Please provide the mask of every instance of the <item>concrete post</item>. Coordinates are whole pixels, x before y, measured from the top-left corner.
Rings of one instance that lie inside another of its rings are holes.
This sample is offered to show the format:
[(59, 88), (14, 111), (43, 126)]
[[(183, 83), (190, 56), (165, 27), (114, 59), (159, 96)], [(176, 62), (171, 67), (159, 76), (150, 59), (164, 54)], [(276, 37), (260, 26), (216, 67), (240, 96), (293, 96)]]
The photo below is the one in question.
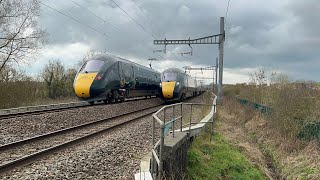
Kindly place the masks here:
[(216, 62), (215, 73), (216, 74), (215, 77), (215, 85), (217, 89), (218, 87), (218, 58), (216, 58)]
[(217, 97), (218, 103), (221, 103), (222, 99), (222, 91), (223, 75), (223, 57), (224, 41), (224, 32), (225, 34), (224, 27), (224, 17), (220, 17), (220, 33), (221, 35), (219, 37), (219, 78), (218, 95), (218, 99)]

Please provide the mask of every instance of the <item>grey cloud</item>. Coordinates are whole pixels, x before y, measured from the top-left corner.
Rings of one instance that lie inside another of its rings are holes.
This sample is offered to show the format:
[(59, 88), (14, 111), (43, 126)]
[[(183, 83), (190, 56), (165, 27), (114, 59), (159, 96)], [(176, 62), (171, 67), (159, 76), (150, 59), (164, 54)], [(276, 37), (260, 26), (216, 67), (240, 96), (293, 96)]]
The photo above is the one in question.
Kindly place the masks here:
[[(301, 1), (297, 0), (291, 1), (280, 1), (276, 0), (266, 1), (255, 1), (245, 0), (243, 1), (231, 1), (226, 27), (225, 61), (225, 67), (230, 69), (237, 68), (254, 68), (263, 66), (274, 67), (280, 71), (289, 73), (293, 78), (319, 80), (320, 72), (317, 68), (320, 60), (318, 51), (320, 46), (320, 21), (318, 21), (318, 10), (320, 5), (317, 0)], [(76, 5), (70, 1), (54, 1), (44, 0), (45, 3), (73, 17), (103, 33), (110, 35), (111, 39), (103, 36), (45, 7), (42, 7), (41, 24), (50, 34), (49, 41), (50, 45), (60, 45), (74, 43), (82, 43), (101, 51), (106, 50), (111, 53), (126, 57), (133, 57), (142, 61), (152, 57), (160, 57), (153, 54), (152, 50), (163, 49), (163, 46), (154, 46), (151, 37), (145, 32), (110, 1), (99, 0), (87, 1), (83, 0), (75, 1), (119, 28), (119, 31)], [(195, 38), (219, 33), (219, 17), (224, 16), (227, 1), (221, 1), (201, 0), (197, 1), (187, 0), (145, 0), (135, 1), (152, 20), (152, 24), (145, 16), (131, 1), (114, 0), (121, 6), (147, 30), (157, 38), (182, 39), (190, 37)], [(189, 46), (167, 46), (168, 54), (160, 54), (167, 59), (174, 59), (178, 62), (187, 61), (196, 65), (213, 65), (218, 54), (218, 47), (214, 45), (194, 45), (193, 49), (194, 57), (182, 57), (177, 53), (189, 51)]]

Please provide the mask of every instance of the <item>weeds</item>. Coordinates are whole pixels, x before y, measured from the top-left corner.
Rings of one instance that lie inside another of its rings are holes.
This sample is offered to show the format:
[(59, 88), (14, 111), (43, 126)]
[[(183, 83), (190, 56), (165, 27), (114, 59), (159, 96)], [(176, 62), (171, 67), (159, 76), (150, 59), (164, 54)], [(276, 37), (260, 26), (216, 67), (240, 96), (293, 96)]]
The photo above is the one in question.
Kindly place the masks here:
[[(241, 154), (239, 150), (230, 144), (219, 134), (213, 134), (205, 133), (196, 138), (188, 152), (188, 175), (189, 179), (208, 179), (212, 180), (217, 179), (266, 179), (263, 175), (254, 165), (249, 162), (243, 154)], [(210, 135), (213, 140), (210, 142)]]
[[(278, 112), (269, 116), (265, 116), (257, 111), (253, 111), (250, 107), (241, 106), (239, 102), (232, 98), (225, 98), (223, 104), (219, 111), (220, 112), (219, 116), (223, 116), (220, 125), (227, 126), (222, 130), (228, 130), (231, 132), (224, 132), (224, 134), (236, 133), (235, 130), (239, 131), (239, 127), (244, 133), (246, 137), (241, 137), (238, 135), (234, 135), (231, 137), (236, 137), (235, 141), (243, 141), (241, 139), (246, 139), (260, 149), (264, 154), (267, 163), (265, 166), (272, 171), (275, 175), (279, 174), (279, 178), (298, 179), (319, 179), (320, 175), (319, 170), (320, 155), (319, 144), (315, 140), (309, 142), (301, 140), (295, 135), (299, 130), (301, 121), (305, 123), (304, 119), (300, 119), (296, 118), (296, 121), (290, 120), (290, 118), (299, 117), (297, 116), (304, 117), (306, 112), (313, 108), (312, 106), (308, 107), (302, 111), (293, 113), (284, 119), (285, 115), (285, 112), (280, 113)], [(285, 110), (289, 112), (292, 109), (301, 107), (298, 105), (292, 104), (288, 103)], [(305, 102), (310, 101), (307, 98)]]

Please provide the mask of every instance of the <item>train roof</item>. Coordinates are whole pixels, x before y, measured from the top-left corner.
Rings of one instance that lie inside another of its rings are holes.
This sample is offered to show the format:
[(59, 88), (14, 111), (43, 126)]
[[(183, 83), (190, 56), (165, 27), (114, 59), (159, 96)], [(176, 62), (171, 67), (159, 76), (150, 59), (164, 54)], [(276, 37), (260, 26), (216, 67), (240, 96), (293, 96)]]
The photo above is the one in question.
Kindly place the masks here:
[(111, 63), (122, 62), (131, 64), (140, 68), (146, 69), (146, 70), (155, 72), (156, 73), (161, 73), (155, 70), (139, 64), (128, 60), (123, 58), (119, 57), (109, 54), (99, 54), (101, 55), (97, 55), (89, 59), (93, 59), (98, 60), (107, 61)]

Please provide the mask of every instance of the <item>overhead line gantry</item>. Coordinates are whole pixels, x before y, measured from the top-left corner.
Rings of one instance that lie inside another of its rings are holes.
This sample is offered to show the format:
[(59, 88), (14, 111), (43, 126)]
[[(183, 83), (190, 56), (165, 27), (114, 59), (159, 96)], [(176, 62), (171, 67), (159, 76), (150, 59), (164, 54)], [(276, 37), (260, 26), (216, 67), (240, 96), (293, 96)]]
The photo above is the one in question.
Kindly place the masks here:
[[(215, 62), (217, 63), (216, 66), (202, 67), (194, 67), (186, 66), (182, 67), (186, 70), (184, 71), (190, 70), (188, 71), (193, 70), (199, 70), (203, 71), (206, 70), (213, 71), (213, 77), (211, 78), (200, 78), (203, 79), (212, 79), (213, 81), (213, 89), (214, 91), (214, 86), (217, 85), (217, 74), (218, 61)], [(214, 74), (216, 74), (216, 77), (214, 77)], [(215, 71), (216, 73), (214, 73)]]
[(153, 41), (154, 45), (164, 45), (164, 54), (166, 51), (166, 46), (169, 45), (189, 45), (189, 46), (193, 44), (218, 44), (219, 50), (219, 64), (218, 62), (219, 70), (219, 75), (218, 94), (218, 103), (221, 103), (222, 97), (222, 89), (223, 69), (223, 53), (225, 37), (224, 22), (224, 17), (220, 17), (220, 33), (215, 35), (208, 36), (195, 39), (172, 39), (156, 40)]

